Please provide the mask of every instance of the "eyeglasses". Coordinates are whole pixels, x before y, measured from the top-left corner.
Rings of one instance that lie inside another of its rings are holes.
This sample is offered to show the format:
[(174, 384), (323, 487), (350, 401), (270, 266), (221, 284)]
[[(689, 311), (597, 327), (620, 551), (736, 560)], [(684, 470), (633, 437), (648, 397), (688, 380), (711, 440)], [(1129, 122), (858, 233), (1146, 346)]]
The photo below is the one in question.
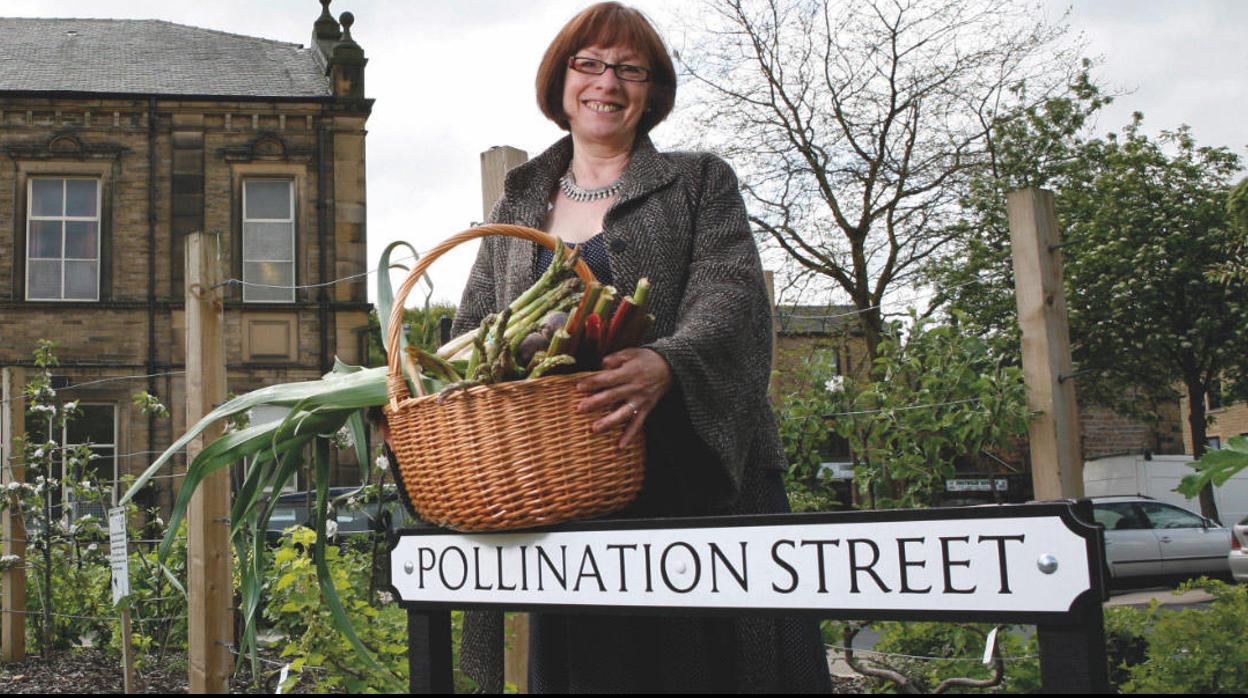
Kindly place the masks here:
[(612, 64), (596, 59), (587, 57), (573, 56), (568, 59), (568, 66), (578, 72), (594, 75), (603, 75), (608, 68), (614, 70), (616, 77), (623, 81), (644, 82), (651, 80), (650, 70), (644, 67), (628, 64)]

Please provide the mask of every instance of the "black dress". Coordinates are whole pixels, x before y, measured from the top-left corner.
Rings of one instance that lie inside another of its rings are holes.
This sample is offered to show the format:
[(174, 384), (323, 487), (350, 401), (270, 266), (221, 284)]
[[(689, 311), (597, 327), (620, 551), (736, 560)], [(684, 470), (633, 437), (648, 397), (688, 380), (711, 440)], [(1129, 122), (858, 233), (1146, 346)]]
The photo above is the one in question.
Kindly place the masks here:
[[(534, 693), (646, 693), (665, 692), (692, 693), (831, 692), (830, 675), (817, 623), (804, 618), (690, 617), (590, 614), (534, 614), (530, 618), (529, 690)], [(642, 492), (633, 504), (609, 518), (628, 518), (706, 515), (695, 474), (672, 461), (704, 462), (707, 457), (675, 395), (666, 396), (649, 417), (647, 472)], [(729, 510), (712, 512), (720, 515), (789, 512), (781, 472), (747, 468), (741, 497)], [(497, 654), (465, 649), (462, 666), (488, 693), (502, 690), (502, 676)], [(476, 649), (501, 642), (502, 624), (501, 613), (474, 613), (465, 627), (464, 647)], [(582, 256), (600, 281), (611, 284), (612, 274), (601, 235), (582, 244)], [(538, 269), (546, 268), (553, 256), (544, 248), (538, 252)]]

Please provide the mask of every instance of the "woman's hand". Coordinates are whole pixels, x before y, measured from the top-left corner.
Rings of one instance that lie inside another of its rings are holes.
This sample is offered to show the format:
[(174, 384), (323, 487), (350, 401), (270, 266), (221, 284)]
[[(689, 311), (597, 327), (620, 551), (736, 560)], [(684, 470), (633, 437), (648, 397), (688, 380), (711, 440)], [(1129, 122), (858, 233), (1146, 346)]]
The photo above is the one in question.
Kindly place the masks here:
[(592, 429), (596, 433), (627, 425), (619, 446), (624, 449), (634, 438), (638, 438), (646, 418), (670, 387), (672, 376), (670, 367), (661, 355), (651, 349), (629, 348), (611, 354), (603, 358), (602, 370), (578, 383), (578, 391), (591, 394), (577, 404), (577, 412), (611, 410), (608, 414), (594, 422)]

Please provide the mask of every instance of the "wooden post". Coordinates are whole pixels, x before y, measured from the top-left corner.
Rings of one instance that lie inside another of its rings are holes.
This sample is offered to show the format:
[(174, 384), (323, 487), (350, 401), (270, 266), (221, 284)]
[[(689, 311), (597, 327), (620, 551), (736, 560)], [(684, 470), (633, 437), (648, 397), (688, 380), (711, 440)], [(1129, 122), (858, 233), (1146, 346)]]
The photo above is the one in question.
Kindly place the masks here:
[[(25, 432), (24, 424), (25, 402), (22, 396), (26, 372), (17, 368), (4, 368), (0, 373), (0, 434), (0, 484), (25, 481), (25, 468), (14, 448), (14, 439), (23, 436)], [(0, 662), (16, 662), (24, 660), (26, 656), (25, 642), (26, 578), (24, 563), (3, 574), (3, 595), (0, 599)], [(6, 508), (0, 515), (0, 535), (4, 536), (0, 549), (2, 555), (15, 555), (25, 560), (26, 555), (24, 519), (16, 508)]]
[(1022, 359), (1030, 409), (1041, 412), (1030, 425), (1029, 436), (1034, 495), (1037, 500), (1083, 497), (1081, 437), (1071, 364), (1069, 333), (1058, 232), (1052, 192), (1043, 190), (1025, 189), (1009, 193), (1007, 201), (1019, 322), (1022, 332)]
[[(228, 516), (230, 505), (230, 468), (222, 468), (201, 483), (188, 507), (188, 581), (189, 609), (188, 672), (191, 693), (228, 693), (232, 662), (229, 646), (233, 641), (232, 587)], [(223, 289), (217, 286), (221, 280), (220, 237), (198, 232), (186, 236), (186, 425), (194, 424), (227, 398), (223, 332)], [(191, 441), (187, 448), (188, 463), (221, 433), (224, 428), (218, 423)]]
[[(525, 151), (509, 146), (495, 146), (481, 153), (482, 201), (483, 220), (487, 220), (496, 203), (503, 196), (506, 173), (511, 169), (526, 162), (528, 157)], [(529, 617), (527, 613), (507, 614), (504, 630), (506, 640), (504, 654), (504, 682), (515, 685), (519, 693), (528, 693), (528, 667)]]
[(132, 630), (130, 608), (122, 608), (120, 622), (122, 637), (122, 660), (124, 693), (129, 694), (135, 693), (134, 674), (134, 659), (133, 646), (131, 638)]
[(528, 157), (525, 151), (509, 146), (495, 146), (480, 154), (481, 165), (483, 204), (483, 220), (487, 220), (495, 204), (503, 195), (505, 176), (510, 169), (527, 162)]

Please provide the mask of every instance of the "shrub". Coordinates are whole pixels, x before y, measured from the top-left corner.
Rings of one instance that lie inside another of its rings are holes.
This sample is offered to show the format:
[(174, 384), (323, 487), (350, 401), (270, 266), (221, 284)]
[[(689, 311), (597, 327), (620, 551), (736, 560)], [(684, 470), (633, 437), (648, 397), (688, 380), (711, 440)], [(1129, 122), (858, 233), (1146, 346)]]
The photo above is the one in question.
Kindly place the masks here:
[(1185, 585), (1180, 589), (1203, 588), (1215, 598), (1208, 609), (1155, 610), (1149, 634), (1146, 660), (1129, 668), (1130, 678), (1123, 685), (1124, 692), (1163, 693), (1244, 693), (1248, 691), (1248, 587), (1204, 579)]

